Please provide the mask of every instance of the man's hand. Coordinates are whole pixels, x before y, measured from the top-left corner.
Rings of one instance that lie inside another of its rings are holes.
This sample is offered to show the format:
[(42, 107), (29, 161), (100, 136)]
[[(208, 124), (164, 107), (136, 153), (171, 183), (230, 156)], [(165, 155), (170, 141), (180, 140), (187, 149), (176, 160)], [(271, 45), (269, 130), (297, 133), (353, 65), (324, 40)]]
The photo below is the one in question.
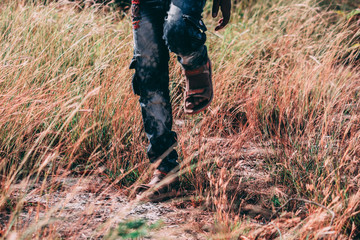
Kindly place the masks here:
[(212, 15), (213, 18), (216, 18), (218, 14), (220, 7), (222, 14), (223, 18), (219, 20), (219, 24), (220, 25), (216, 26), (215, 31), (217, 31), (225, 27), (228, 23), (230, 19), (231, 9), (231, 0), (213, 0), (213, 4)]

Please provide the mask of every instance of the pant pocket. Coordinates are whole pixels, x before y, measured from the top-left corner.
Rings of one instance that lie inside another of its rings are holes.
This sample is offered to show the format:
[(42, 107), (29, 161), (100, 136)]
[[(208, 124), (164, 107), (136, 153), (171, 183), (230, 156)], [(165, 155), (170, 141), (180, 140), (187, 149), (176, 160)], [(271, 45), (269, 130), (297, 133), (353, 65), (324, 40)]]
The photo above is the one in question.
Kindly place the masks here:
[(136, 68), (137, 66), (137, 61), (135, 57), (134, 57), (131, 62), (129, 68), (130, 69), (135, 69), (135, 73), (133, 74), (132, 83), (132, 87), (134, 94), (139, 95), (140, 95), (140, 88), (139, 79)]

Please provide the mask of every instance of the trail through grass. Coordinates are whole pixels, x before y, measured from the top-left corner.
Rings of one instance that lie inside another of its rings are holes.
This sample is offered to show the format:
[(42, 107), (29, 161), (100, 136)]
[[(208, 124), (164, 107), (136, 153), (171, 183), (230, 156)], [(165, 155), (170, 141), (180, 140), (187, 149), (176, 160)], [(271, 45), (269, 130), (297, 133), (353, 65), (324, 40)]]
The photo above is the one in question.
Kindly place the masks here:
[[(208, 29), (208, 46), (214, 69), (215, 98), (209, 110), (197, 116), (185, 116), (182, 109), (183, 85), (180, 68), (173, 54), (169, 63), (175, 128), (179, 136), (180, 161), (183, 173), (181, 187), (191, 193), (185, 201), (214, 213), (214, 229), (204, 235), (218, 239), (256, 238), (275, 239), (281, 234), (286, 239), (359, 238), (360, 209), (359, 184), (360, 97), (359, 46), (360, 26), (357, 1), (257, 1), (235, 3), (231, 25), (221, 32), (213, 32), (216, 22), (210, 18), (211, 4), (206, 5), (204, 16)], [(54, 179), (65, 178), (75, 175), (80, 178), (97, 173), (125, 194), (131, 192), (135, 182), (144, 181), (151, 176), (145, 152), (147, 141), (143, 132), (138, 100), (131, 90), (132, 73), (128, 68), (132, 54), (132, 34), (130, 18), (127, 14), (90, 7), (80, 11), (76, 4), (63, 2), (44, 5), (16, 2), (0, 2), (0, 214), (8, 214), (7, 222), (1, 223), (1, 238), (16, 232), (17, 236), (25, 236), (27, 228), (18, 223), (19, 215), (24, 210), (27, 191), (14, 195), (14, 183), (29, 187), (41, 185), (38, 195), (53, 194), (57, 187)], [(57, 238), (56, 230), (46, 231), (52, 226), (50, 213), (48, 218), (36, 220), (45, 227), (36, 229), (32, 238)], [(291, 198), (302, 198), (325, 207), (302, 201), (292, 201), (283, 208), (283, 214), (270, 219), (271, 214)], [(330, 226), (331, 217), (327, 208), (335, 213), (334, 223)], [(51, 208), (43, 210), (51, 213)]]

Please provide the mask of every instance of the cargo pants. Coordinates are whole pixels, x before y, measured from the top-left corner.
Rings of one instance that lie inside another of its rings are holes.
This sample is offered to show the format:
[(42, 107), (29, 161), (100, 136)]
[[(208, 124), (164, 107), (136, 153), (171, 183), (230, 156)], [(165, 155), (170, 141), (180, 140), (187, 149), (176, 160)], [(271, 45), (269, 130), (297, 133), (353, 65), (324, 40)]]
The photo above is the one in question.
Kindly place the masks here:
[[(169, 93), (169, 71), (168, 67), (169, 55), (169, 51), (174, 52), (177, 56), (179, 62), (185, 70), (193, 70), (207, 63), (208, 58), (207, 49), (205, 45), (206, 39), (206, 29), (201, 16), (206, 0), (132, 0), (132, 17), (134, 44), (134, 56), (130, 65), (130, 69), (135, 69), (135, 73), (133, 77), (132, 85), (134, 93), (140, 96), (139, 100), (142, 114), (145, 132), (150, 142), (147, 152), (150, 162), (154, 162), (171, 146), (175, 144), (177, 140), (176, 134), (172, 129), (172, 111)], [(166, 173), (170, 171), (178, 165), (177, 159), (178, 155), (174, 149), (161, 162), (158, 168), (161, 171)]]

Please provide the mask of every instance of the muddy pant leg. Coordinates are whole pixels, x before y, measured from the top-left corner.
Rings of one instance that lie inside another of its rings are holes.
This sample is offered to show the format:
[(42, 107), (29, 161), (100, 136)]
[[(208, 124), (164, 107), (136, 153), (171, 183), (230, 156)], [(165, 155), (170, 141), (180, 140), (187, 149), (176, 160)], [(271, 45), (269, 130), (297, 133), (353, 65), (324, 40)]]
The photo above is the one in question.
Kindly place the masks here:
[(195, 69), (205, 64), (206, 64), (208, 58), (206, 45), (204, 45), (206, 41), (206, 27), (201, 19), (201, 15), (205, 4), (205, 0), (171, 0), (170, 8), (168, 14), (164, 27), (164, 38), (169, 49), (173, 52), (177, 54), (179, 61), (186, 70), (190, 70)]
[[(169, 53), (164, 41), (162, 38), (163, 34), (163, 26), (167, 7), (163, 0), (133, 0), (132, 11), (133, 16), (134, 40), (134, 58), (130, 68), (135, 68), (135, 72), (133, 80), (133, 89), (135, 93), (140, 96), (140, 103), (145, 131), (150, 142), (147, 153), (150, 160), (152, 162), (176, 142), (176, 133), (172, 131), (172, 112), (168, 88), (169, 80), (169, 72), (168, 67)], [(178, 165), (177, 160), (178, 155), (174, 149), (160, 164), (159, 169), (164, 172), (168, 172)]]

